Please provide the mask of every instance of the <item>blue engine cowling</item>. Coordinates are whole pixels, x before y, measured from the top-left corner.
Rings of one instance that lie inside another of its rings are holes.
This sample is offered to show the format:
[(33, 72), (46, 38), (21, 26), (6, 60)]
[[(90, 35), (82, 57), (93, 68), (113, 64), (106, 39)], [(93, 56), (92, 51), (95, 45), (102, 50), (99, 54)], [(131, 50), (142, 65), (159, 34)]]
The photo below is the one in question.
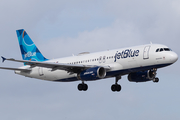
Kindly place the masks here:
[(95, 68), (90, 68), (83, 71), (77, 75), (78, 79), (87, 81), (90, 80), (95, 80), (104, 78), (106, 76), (106, 72), (105, 68), (101, 67), (93, 67)]
[(143, 71), (132, 73), (131, 72), (128, 76), (128, 80), (131, 82), (144, 82), (149, 81), (154, 79), (156, 75), (156, 72), (151, 70), (147, 70), (149, 71)]

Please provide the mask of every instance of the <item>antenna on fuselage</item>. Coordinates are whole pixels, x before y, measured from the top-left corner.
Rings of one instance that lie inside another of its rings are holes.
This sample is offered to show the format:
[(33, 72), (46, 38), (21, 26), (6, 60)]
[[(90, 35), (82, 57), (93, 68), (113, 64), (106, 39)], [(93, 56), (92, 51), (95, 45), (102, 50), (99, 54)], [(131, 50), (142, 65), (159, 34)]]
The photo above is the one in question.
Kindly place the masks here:
[(151, 40), (150, 43), (151, 44), (152, 44)]

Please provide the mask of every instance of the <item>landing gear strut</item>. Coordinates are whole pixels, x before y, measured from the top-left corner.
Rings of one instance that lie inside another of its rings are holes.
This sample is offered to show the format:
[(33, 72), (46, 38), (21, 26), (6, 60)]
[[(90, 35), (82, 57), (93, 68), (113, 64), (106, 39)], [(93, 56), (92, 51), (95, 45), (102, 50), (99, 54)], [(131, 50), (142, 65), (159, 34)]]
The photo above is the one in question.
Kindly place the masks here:
[(78, 85), (78, 90), (80, 91), (84, 90), (82, 91), (86, 91), (88, 89), (88, 85), (84, 83), (84, 81)]
[(155, 68), (153, 68), (152, 73), (152, 74), (154, 77), (154, 79), (152, 81), (156, 83), (159, 82), (159, 78), (155, 76), (158, 74), (156, 73), (157, 69)]
[(118, 84), (118, 80), (121, 79), (121, 76), (116, 76), (116, 78), (115, 85), (114, 83), (111, 87), (111, 89), (113, 92), (117, 91), (117, 92), (121, 91), (121, 86)]

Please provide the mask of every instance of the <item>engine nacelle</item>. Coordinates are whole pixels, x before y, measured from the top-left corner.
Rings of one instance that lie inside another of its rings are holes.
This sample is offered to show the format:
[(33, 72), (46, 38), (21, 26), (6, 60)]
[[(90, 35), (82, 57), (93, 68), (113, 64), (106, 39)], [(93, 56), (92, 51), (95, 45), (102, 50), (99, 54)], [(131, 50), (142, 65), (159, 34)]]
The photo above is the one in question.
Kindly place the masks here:
[(95, 80), (104, 78), (106, 76), (106, 72), (105, 68), (101, 67), (93, 67), (95, 68), (90, 68), (83, 71), (79, 74), (78, 73), (78, 77), (77, 75), (78, 79), (87, 81), (90, 80)]
[(144, 82), (149, 81), (154, 79), (156, 75), (156, 71), (150, 70), (146, 71), (142, 71), (140, 72), (130, 73), (128, 76), (128, 80), (131, 82)]

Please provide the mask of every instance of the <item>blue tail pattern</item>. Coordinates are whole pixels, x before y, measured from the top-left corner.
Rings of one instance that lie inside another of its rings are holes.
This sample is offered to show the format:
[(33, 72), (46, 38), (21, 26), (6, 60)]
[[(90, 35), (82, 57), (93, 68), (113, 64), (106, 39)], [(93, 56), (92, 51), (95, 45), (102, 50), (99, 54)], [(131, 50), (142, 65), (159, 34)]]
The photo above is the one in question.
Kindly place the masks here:
[(22, 56), (23, 60), (39, 61), (42, 62), (40, 61), (44, 61), (49, 60), (45, 58), (38, 49), (34, 43), (28, 35), (24, 29), (21, 29), (16, 31), (19, 43)]

